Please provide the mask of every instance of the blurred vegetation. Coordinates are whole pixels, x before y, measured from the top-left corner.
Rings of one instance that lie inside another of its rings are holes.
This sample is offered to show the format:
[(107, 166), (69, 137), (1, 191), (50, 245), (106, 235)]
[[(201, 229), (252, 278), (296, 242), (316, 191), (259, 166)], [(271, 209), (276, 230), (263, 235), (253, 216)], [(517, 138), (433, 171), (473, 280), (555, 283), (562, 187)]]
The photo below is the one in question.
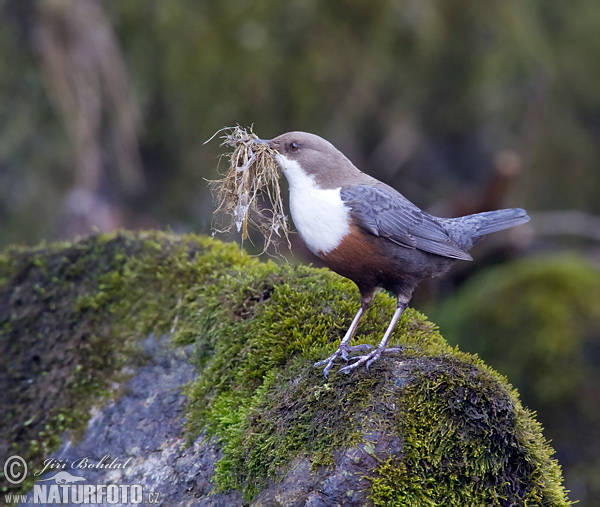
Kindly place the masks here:
[[(571, 2), (446, 0), (341, 0), (333, 4), (307, 0), (244, 2), (240, 0), (198, 1), (0, 0), (0, 246), (71, 236), (91, 229), (166, 227), (179, 231), (209, 232), (214, 204), (203, 179), (215, 179), (219, 144), (202, 145), (217, 129), (238, 123), (267, 138), (292, 129), (312, 131), (329, 139), (362, 169), (396, 187), (417, 204), (449, 215), (482, 210), (489, 206), (518, 205), (533, 211), (575, 210), (600, 215), (600, 6), (596, 0), (575, 0)], [(578, 491), (600, 491), (600, 486), (576, 486), (590, 474), (570, 471), (597, 462), (598, 447), (582, 448), (578, 441), (598, 439), (598, 430), (568, 404), (579, 404), (576, 383), (588, 370), (571, 366), (586, 354), (579, 322), (592, 317), (589, 279), (580, 271), (593, 269), (577, 260), (543, 266), (564, 281), (552, 282), (544, 273), (529, 317), (518, 321), (538, 337), (508, 363), (500, 362), (506, 346), (484, 355), (517, 385), (555, 439), (567, 478), (567, 486)], [(534, 263), (513, 273), (483, 275), (492, 299), (501, 307), (529, 294), (510, 286), (536, 272)], [(500, 173), (519, 177), (497, 196), (482, 198), (487, 183)], [(529, 315), (511, 310), (494, 343), (504, 345), (515, 315)], [(562, 409), (562, 426), (574, 425), (563, 443), (551, 427)], [(471, 323), (470, 302), (456, 306), (456, 322)], [(599, 403), (588, 376), (582, 386), (592, 408)], [(551, 234), (556, 215), (546, 215), (544, 234)], [(524, 380), (524, 359), (539, 380)], [(583, 283), (567, 285), (564, 295), (558, 288), (570, 276)], [(535, 309), (543, 303), (557, 312), (537, 314)], [(577, 229), (569, 220), (560, 227), (563, 232)], [(502, 281), (510, 285), (503, 293), (493, 291)], [(577, 241), (568, 245), (579, 249), (590, 244)], [(479, 339), (462, 347), (473, 351)], [(534, 245), (555, 248), (555, 241)], [(598, 222), (589, 222), (598, 238)], [(574, 306), (555, 304), (567, 298)]]
[(584, 505), (596, 505), (600, 495), (600, 371), (600, 269), (581, 256), (536, 256), (482, 272), (472, 277), (457, 293), (431, 312), (432, 317), (450, 343), (459, 345), (461, 349), (477, 353), (510, 380), (519, 392), (526, 406), (537, 411), (545, 429), (545, 436), (553, 441), (559, 461), (563, 466), (567, 485), (572, 491), (572, 498), (589, 501)]
[[(0, 105), (0, 219), (2, 223), (1, 245), (65, 234), (62, 222), (68, 191), (77, 185), (77, 141), (69, 132), (69, 123), (55, 89), (57, 68), (49, 64), (43, 34), (53, 22), (65, 47), (94, 54), (101, 67), (111, 48), (93, 53), (86, 47), (100, 37), (73, 36), (66, 27), (75, 4), (95, 4), (87, 16), (105, 25), (103, 34), (114, 38), (121, 52), (135, 115), (140, 115), (138, 148), (141, 155), (143, 182), (134, 193), (122, 183), (123, 162), (109, 153), (116, 151), (107, 131), (111, 129), (110, 114), (105, 114), (98, 132), (104, 158), (101, 191), (122, 208), (119, 226), (156, 225), (207, 231), (214, 206), (202, 178), (214, 178), (219, 145), (202, 146), (202, 142), (223, 125), (253, 124), (258, 135), (270, 137), (291, 129), (304, 129), (327, 137), (366, 171), (398, 187), (423, 207), (488, 178), (503, 153), (513, 153), (525, 170), (511, 201), (532, 209), (576, 208), (599, 213), (600, 161), (600, 16), (597, 1), (586, 0), (564, 3), (502, 1), (342, 1), (330, 5), (310, 0), (243, 2), (236, 0), (213, 2), (138, 0), (101, 3), (91, 0), (0, 0), (0, 88), (4, 99)], [(110, 92), (104, 74), (98, 70), (90, 87), (99, 89), (101, 105), (110, 110)]]

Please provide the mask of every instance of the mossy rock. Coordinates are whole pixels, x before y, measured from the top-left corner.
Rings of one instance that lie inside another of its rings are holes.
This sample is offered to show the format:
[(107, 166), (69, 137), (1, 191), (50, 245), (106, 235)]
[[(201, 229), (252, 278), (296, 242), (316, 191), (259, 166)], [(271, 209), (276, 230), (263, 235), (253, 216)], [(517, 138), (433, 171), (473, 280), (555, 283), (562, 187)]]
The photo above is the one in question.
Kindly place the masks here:
[(479, 354), (484, 360), (507, 376), (519, 391), (525, 403), (536, 411), (563, 464), (566, 485), (572, 491), (571, 496), (588, 505), (600, 505), (600, 374), (600, 266), (584, 256), (573, 254), (541, 254), (480, 272), (474, 276), (436, 310), (434, 316), (449, 342)]
[[(168, 335), (171, 349), (191, 350), (197, 378), (186, 386), (186, 434), (192, 449), (209, 441), (217, 449), (219, 458), (212, 476), (212, 502), (234, 490), (256, 505), (468, 505), (568, 505), (559, 467), (532, 413), (522, 407), (517, 394), (505, 380), (476, 357), (449, 347), (432, 323), (414, 309), (405, 312), (391, 340), (405, 351), (347, 375), (331, 373), (329, 379), (311, 365), (334, 351), (358, 306), (358, 292), (352, 283), (326, 270), (266, 262), (245, 255), (238, 247), (202, 237), (155, 233), (120, 233), (28, 249), (10, 249), (0, 256), (0, 349), (3, 365), (0, 380), (3, 414), (0, 448), (25, 457), (34, 470), (58, 445), (65, 429), (84, 434), (91, 407), (97, 405), (128, 376), (134, 376), (143, 362), (142, 342), (149, 334)], [(381, 293), (359, 327), (359, 341), (376, 344), (395, 307), (393, 299)]]

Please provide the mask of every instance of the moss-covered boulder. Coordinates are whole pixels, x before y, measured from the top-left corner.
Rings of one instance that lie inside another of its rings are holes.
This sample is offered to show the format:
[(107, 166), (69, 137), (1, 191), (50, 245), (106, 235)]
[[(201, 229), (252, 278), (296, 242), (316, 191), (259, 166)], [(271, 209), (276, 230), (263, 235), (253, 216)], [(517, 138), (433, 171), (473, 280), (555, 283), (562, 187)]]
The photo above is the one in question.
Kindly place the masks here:
[[(235, 247), (206, 238), (157, 233), (95, 235), (75, 243), (43, 245), (32, 249), (9, 249), (0, 258), (0, 397), (3, 408), (0, 452), (25, 456), (31, 470), (41, 470), (44, 460), (59, 447), (63, 456), (84, 452), (99, 459), (108, 452), (130, 461), (123, 470), (94, 470), (96, 484), (137, 482), (159, 494), (165, 504), (188, 502), (207, 505), (233, 505), (251, 502), (257, 505), (568, 505), (558, 465), (532, 414), (521, 406), (517, 394), (504, 379), (477, 358), (449, 347), (432, 324), (416, 311), (406, 311), (391, 341), (405, 346), (404, 352), (347, 375), (331, 373), (328, 380), (312, 364), (333, 352), (357, 308), (359, 295), (352, 283), (328, 271), (255, 260)], [(395, 301), (381, 293), (359, 327), (359, 340), (376, 344), (393, 310)], [(21, 488), (28, 490), (36, 478), (31, 475)], [(4, 482), (4, 492), (15, 492)]]
[(581, 501), (583, 505), (600, 505), (600, 265), (581, 255), (545, 254), (531, 257), (483, 271), (472, 278), (442, 305), (435, 310), (435, 319), (449, 342), (480, 355), (484, 360), (507, 376), (516, 387), (527, 405), (535, 410), (544, 426), (546, 436), (551, 439), (564, 469), (565, 482), (573, 498)]

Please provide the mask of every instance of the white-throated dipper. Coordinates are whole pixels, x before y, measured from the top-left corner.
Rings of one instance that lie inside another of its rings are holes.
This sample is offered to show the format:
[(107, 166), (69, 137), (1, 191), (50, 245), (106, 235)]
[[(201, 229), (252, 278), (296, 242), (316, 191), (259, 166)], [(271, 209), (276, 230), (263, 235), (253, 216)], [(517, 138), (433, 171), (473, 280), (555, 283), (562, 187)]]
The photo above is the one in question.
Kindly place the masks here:
[[(346, 373), (363, 364), (367, 367), (385, 352), (399, 352), (397, 348), (385, 349), (391, 334), (411, 298), (414, 289), (421, 280), (445, 273), (456, 260), (473, 260), (467, 251), (487, 234), (513, 227), (527, 222), (529, 218), (525, 211), (517, 208), (486, 212), (455, 218), (438, 218), (424, 212), (393, 188), (360, 171), (332, 144), (318, 136), (303, 132), (289, 132), (265, 142), (278, 153), (277, 161), (289, 183), (291, 216), (300, 235), (310, 250), (320, 258), (325, 265), (337, 273), (352, 280), (358, 287), (361, 295), (361, 306), (335, 353), (314, 366), (324, 366), (325, 377), (339, 357), (347, 361), (349, 352), (362, 351), (369, 353), (351, 358), (354, 362), (339, 370)], [(380, 287), (397, 297), (397, 308), (379, 344), (372, 350), (370, 345), (349, 346), (361, 318), (371, 303), (375, 292)]]

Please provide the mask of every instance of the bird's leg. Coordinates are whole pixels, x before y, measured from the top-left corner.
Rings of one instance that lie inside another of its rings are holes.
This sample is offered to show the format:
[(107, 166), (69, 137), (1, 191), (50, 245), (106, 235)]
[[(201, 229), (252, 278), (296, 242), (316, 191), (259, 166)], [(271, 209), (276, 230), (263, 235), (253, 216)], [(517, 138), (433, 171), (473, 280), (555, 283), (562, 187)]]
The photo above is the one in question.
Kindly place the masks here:
[(346, 361), (348, 360), (348, 352), (365, 351), (373, 347), (367, 344), (363, 344), (355, 346), (349, 346), (349, 342), (354, 334), (363, 315), (371, 304), (373, 297), (373, 293), (367, 295), (361, 296), (361, 305), (345, 335), (341, 341), (339, 346), (335, 353), (326, 359), (318, 362), (314, 364), (314, 368), (325, 365), (324, 372), (326, 378), (336, 359), (340, 357)]
[(358, 356), (352, 359), (356, 361), (338, 370), (341, 372), (348, 373), (363, 364), (366, 364), (366, 369), (384, 353), (399, 353), (403, 348), (394, 348), (386, 349), (387, 343), (396, 325), (408, 304), (408, 300), (399, 298), (397, 308), (387, 329), (382, 339), (375, 349), (369, 353), (363, 356)]

